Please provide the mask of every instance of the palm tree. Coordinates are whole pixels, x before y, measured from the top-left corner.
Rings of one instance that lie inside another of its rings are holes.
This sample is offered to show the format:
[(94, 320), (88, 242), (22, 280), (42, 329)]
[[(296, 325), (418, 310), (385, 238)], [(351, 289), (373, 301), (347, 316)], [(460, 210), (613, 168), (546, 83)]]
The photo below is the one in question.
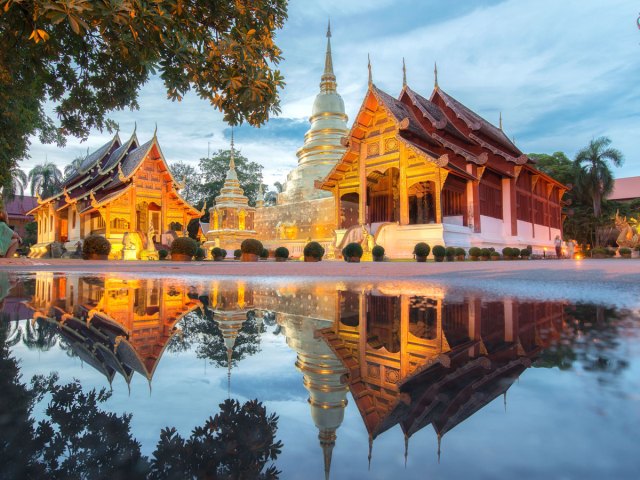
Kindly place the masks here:
[(28, 178), (32, 195), (39, 193), (42, 198), (47, 198), (52, 196), (58, 192), (63, 177), (60, 169), (52, 162), (45, 161), (44, 164), (37, 165), (28, 173)]
[(14, 199), (16, 195), (22, 197), (24, 194), (24, 190), (28, 183), (27, 176), (24, 171), (17, 166), (13, 166), (9, 172), (9, 181), (7, 187), (3, 189), (2, 195), (5, 205), (7, 201)]
[(66, 165), (64, 168), (64, 179), (67, 180), (71, 178), (75, 173), (79, 171), (81, 165), (85, 157), (77, 157), (72, 160), (70, 164)]
[(591, 141), (588, 146), (579, 151), (574, 161), (578, 170), (578, 182), (585, 192), (592, 200), (593, 204), (594, 216), (597, 218), (601, 216), (601, 201), (612, 191), (614, 180), (608, 160), (616, 167), (620, 167), (624, 161), (623, 154), (618, 150), (614, 148), (608, 148), (612, 141), (607, 137), (600, 137)]

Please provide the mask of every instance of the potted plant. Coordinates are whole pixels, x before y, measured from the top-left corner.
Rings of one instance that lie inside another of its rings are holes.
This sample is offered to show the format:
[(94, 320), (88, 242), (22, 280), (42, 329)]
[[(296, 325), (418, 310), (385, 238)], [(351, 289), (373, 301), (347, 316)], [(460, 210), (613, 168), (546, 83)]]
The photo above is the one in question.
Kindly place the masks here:
[(235, 249), (234, 252), (234, 259), (239, 261), (242, 255), (242, 250), (240, 249)]
[(342, 252), (345, 260), (350, 263), (359, 263), (363, 253), (362, 247), (359, 243), (353, 242), (345, 246)]
[(226, 259), (227, 255), (227, 251), (225, 249), (221, 249), (222, 251), (222, 256), (223, 260)]
[(521, 250), (517, 247), (512, 247), (512, 259), (515, 260), (519, 259), (521, 254)]
[(591, 254), (592, 258), (597, 259), (603, 259), (608, 257), (607, 251), (608, 250), (602, 247), (596, 247), (591, 250)]
[(446, 248), (440, 245), (437, 245), (433, 247), (433, 252), (434, 258), (436, 262), (441, 262), (443, 261), (446, 254)]
[(614, 249), (606, 248), (606, 252), (608, 257), (611, 258), (615, 257), (616, 253), (616, 250)]
[(196, 241), (188, 237), (179, 237), (175, 239), (171, 245), (171, 261), (191, 261), (197, 252), (198, 246)]
[(631, 258), (632, 252), (630, 248), (622, 247), (620, 248), (619, 248), (618, 252), (622, 258)]
[(491, 250), (487, 248), (482, 248), (480, 251), (480, 258), (482, 261), (486, 261), (489, 260), (491, 252)]
[(506, 247), (502, 249), (502, 253), (504, 260), (511, 260), (513, 255), (513, 249), (510, 247)]
[(455, 257), (456, 261), (464, 261), (466, 256), (466, 252), (465, 252), (464, 248), (458, 247), (455, 250)]
[(265, 260), (267, 260), (269, 257), (269, 251), (267, 248), (263, 248), (262, 252), (260, 254), (260, 259)]
[(204, 260), (205, 256), (205, 251), (203, 248), (199, 247), (197, 247), (196, 252), (194, 256), (195, 260), (199, 261)]
[(252, 261), (253, 262), (258, 261), (259, 257), (263, 253), (264, 248), (261, 242), (255, 239), (245, 239), (241, 244), (241, 261), (246, 262)]
[(214, 261), (223, 261), (225, 257), (223, 249), (222, 249), (218, 247), (214, 247), (211, 251), (211, 255)]
[(305, 245), (303, 252), (305, 262), (317, 262), (321, 261), (323, 256), (324, 256), (325, 250), (320, 243), (316, 242), (317, 241), (312, 241)]
[(111, 249), (111, 243), (104, 237), (100, 235), (89, 235), (84, 241), (82, 246), (83, 258), (86, 260), (107, 260)]
[(372, 251), (373, 261), (380, 262), (384, 261), (384, 257), (385, 251), (384, 247), (380, 246), (381, 245), (377, 245), (373, 247)]
[(158, 252), (159, 260), (166, 260), (166, 259), (168, 256), (169, 252), (165, 249), (160, 249)]
[(289, 250), (285, 247), (281, 246), (281, 247), (276, 248), (274, 253), (275, 255), (275, 261), (278, 262), (284, 262), (288, 260), (289, 256)]
[(525, 260), (527, 260), (529, 259), (531, 255), (531, 251), (527, 248), (525, 248), (520, 251), (520, 257)]
[(453, 262), (455, 258), (456, 252), (456, 251), (455, 247), (449, 246), (451, 247), (446, 247), (445, 252), (446, 260), (449, 262)]
[(469, 255), (471, 260), (473, 261), (477, 261), (479, 258), (481, 254), (481, 249), (478, 247), (471, 247), (469, 250)]
[(420, 242), (415, 245), (413, 253), (415, 256), (417, 262), (426, 262), (426, 259), (430, 252), (430, 246), (426, 243)]
[(496, 261), (500, 260), (500, 255), (498, 252), (492, 251), (494, 252), (490, 252), (490, 260), (492, 261)]

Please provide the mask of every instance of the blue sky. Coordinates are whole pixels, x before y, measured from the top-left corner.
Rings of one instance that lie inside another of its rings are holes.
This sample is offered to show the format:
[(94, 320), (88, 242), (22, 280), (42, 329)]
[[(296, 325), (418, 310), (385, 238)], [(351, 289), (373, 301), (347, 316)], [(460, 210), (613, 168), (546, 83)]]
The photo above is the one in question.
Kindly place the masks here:
[[(496, 125), (502, 111), (504, 130), (524, 152), (549, 153), (562, 150), (571, 156), (596, 136), (607, 135), (626, 157), (625, 166), (614, 171), (617, 177), (640, 175), (640, 31), (635, 23), (640, 11), (638, 2), (630, 0), (530, 0), (445, 1), (441, 0), (325, 0), (321, 2), (291, 0), (288, 21), (276, 38), (285, 58), (280, 66), (287, 84), (281, 95), (282, 114), (258, 130), (244, 125), (236, 132), (236, 146), (250, 159), (264, 165), (265, 182), (284, 181), (287, 172), (297, 164), (295, 152), (301, 146), (323, 67), (327, 18), (331, 17), (334, 69), (351, 123), (367, 88), (367, 52), (371, 55), (374, 84), (395, 96), (400, 91), (402, 56), (406, 59), (408, 84), (427, 97), (433, 88), (433, 63), (437, 60), (440, 87)], [(195, 163), (210, 150), (229, 147), (229, 131), (218, 111), (191, 93), (180, 103), (168, 101), (161, 82), (154, 78), (140, 90), (140, 110), (115, 113), (112, 118), (119, 122), (123, 137), (130, 135), (136, 121), (139, 140), (150, 139), (157, 121), (160, 144), (169, 162), (182, 161)], [(47, 157), (62, 167), (75, 157), (104, 143), (110, 135), (96, 131), (84, 144), (71, 137), (65, 149), (33, 141), (30, 159), (21, 165), (27, 170)]]

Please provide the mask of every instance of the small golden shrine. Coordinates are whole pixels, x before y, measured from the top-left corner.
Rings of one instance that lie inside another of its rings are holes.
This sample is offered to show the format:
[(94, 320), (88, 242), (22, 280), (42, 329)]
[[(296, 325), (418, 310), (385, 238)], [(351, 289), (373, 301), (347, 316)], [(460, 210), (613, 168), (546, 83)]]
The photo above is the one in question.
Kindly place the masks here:
[(205, 250), (208, 254), (212, 248), (217, 247), (223, 248), (232, 253), (234, 249), (238, 249), (243, 240), (257, 237), (254, 228), (254, 220), (255, 208), (248, 205), (248, 199), (240, 185), (235, 167), (233, 131), (232, 130), (231, 143), (231, 156), (229, 166), (224, 185), (215, 200), (215, 204), (210, 210), (209, 230), (206, 234)]

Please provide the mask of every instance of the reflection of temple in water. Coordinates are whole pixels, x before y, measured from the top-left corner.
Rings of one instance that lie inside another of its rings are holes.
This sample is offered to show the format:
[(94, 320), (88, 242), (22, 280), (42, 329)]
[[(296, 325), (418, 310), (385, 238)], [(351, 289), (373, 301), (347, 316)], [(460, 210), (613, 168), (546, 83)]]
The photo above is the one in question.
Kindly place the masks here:
[(80, 359), (105, 375), (111, 383), (117, 371), (129, 383), (134, 372), (138, 372), (150, 381), (168, 342), (178, 330), (175, 326), (184, 315), (200, 306), (200, 302), (193, 299), (183, 287), (157, 279), (123, 280), (112, 275), (104, 278), (75, 276), (63, 277), (48, 273), (36, 273), (35, 295), (27, 304), (33, 312), (33, 321), (46, 321), (56, 325), (60, 335), (71, 349)]
[[(243, 281), (210, 281), (187, 286), (169, 279), (124, 280), (112, 277), (59, 277), (45, 273), (37, 275), (35, 296), (27, 303), (34, 313), (34, 320), (54, 322), (70, 347), (85, 361), (112, 380), (117, 371), (129, 381), (135, 370), (150, 380), (165, 348), (177, 330), (176, 324), (189, 312), (202, 308), (220, 329), (226, 351), (226, 363), (231, 373), (232, 355), (242, 348), (238, 339), (251, 313), (259, 323), (265, 313), (274, 318), (289, 347), (297, 353), (296, 365), (309, 396), (310, 413), (317, 430), (324, 460), (325, 476), (329, 477), (332, 454), (344, 416), (349, 391), (361, 416), (372, 446), (375, 437), (399, 424), (407, 451), (410, 436), (431, 424), (440, 442), (442, 436), (506, 391), (547, 345), (562, 332), (564, 307), (563, 303), (518, 301), (514, 299), (490, 300), (475, 296), (462, 296), (436, 288), (421, 288), (419, 296), (381, 287), (352, 291), (335, 284), (246, 285)], [(262, 322), (254, 335), (263, 333)]]

